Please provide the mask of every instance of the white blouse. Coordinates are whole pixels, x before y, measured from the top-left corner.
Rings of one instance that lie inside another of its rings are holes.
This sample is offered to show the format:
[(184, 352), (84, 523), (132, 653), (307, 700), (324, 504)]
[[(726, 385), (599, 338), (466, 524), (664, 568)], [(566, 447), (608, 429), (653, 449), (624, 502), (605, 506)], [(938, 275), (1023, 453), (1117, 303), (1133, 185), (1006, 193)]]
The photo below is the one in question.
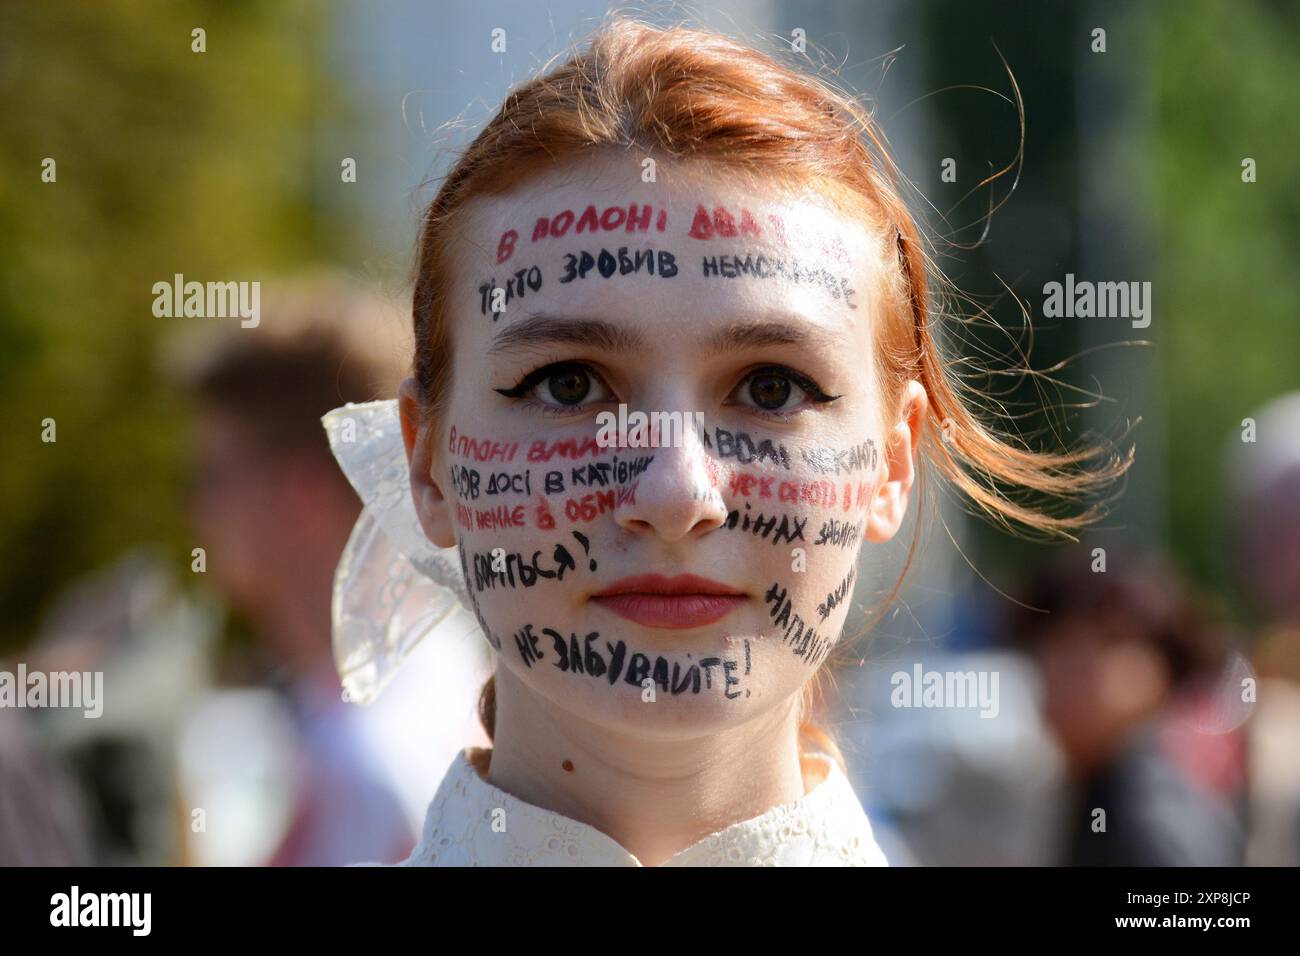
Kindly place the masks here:
[[(643, 866), (641, 862), (614, 839), (591, 826), (518, 799), (481, 778), (471, 762), (472, 747), (464, 748), (452, 763), (428, 809), (420, 842), (401, 866)], [(825, 772), (821, 780), (798, 801), (773, 807), (753, 818), (730, 825), (670, 857), (662, 866), (889, 866), (873, 836), (871, 825), (846, 776), (830, 756), (818, 753), (803, 756)], [(506, 826), (493, 829), (494, 820), (503, 820)]]

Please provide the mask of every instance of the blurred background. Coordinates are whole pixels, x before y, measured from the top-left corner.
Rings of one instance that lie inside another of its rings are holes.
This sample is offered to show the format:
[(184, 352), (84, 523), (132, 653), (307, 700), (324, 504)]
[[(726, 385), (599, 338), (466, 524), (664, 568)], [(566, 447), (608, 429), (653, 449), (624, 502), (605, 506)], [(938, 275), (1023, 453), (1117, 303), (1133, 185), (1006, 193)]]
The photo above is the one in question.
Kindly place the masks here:
[[(0, 863), (291, 865), (401, 859), (410, 850), (437, 782), (460, 747), (486, 743), (474, 707), (491, 663), (467, 616), (449, 618), (372, 708), (342, 703), (328, 638), (332, 571), (360, 506), (331, 458), (318, 417), (337, 404), (391, 397), (409, 359), (409, 275), (419, 213), (451, 162), (512, 86), (592, 31), (609, 7), (565, 0), (265, 4), (214, 2), (3, 3), (0, 16), (0, 670), (103, 672), (103, 717), (68, 709), (0, 707)], [(1072, 544), (1021, 541), (977, 518), (936, 484), (920, 526), (921, 549), (900, 600), (880, 614), (913, 530), (859, 576), (850, 635), (873, 623), (836, 673), (829, 720), (892, 864), (1300, 865), (1300, 373), (1300, 163), (1300, 4), (1292, 0), (1058, 3), (753, 1), (619, 7), (657, 21), (687, 19), (786, 54), (802, 34), (810, 64), (869, 100), (890, 141), (962, 310), (997, 322), (951, 326), (954, 348), (1013, 361), (1032, 344), (1029, 364), (1055, 377), (990, 379), (1030, 442), (1088, 436), (1137, 443), (1137, 460), (1108, 518)], [(260, 280), (262, 324), (154, 315), (154, 282)], [(1152, 283), (1150, 320), (1044, 317), (1045, 283), (1087, 280)], [(996, 717), (965, 706), (900, 705), (900, 675), (997, 675)]]

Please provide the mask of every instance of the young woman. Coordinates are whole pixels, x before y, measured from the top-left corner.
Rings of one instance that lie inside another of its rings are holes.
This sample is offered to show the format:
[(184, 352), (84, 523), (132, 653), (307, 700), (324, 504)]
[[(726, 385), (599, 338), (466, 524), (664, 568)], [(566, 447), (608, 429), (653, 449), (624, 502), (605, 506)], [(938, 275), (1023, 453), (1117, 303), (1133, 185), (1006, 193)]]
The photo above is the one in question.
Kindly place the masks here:
[[(427, 211), (420, 240), (414, 301), (415, 373), (400, 389), (400, 427), (418, 533), (391, 516), (408, 495), (391, 468), (354, 478), (376, 520), (358, 530), (339, 570), (344, 591), (364, 549), (385, 538), (419, 570), (460, 593), (498, 657), (480, 707), (493, 748), (467, 748), (438, 789), (410, 865), (884, 865), (833, 739), (810, 720), (818, 683), (853, 642), (842, 635), (859, 564), (898, 532), (927, 460), (992, 516), (1066, 534), (1094, 515), (1033, 509), (1017, 490), (1066, 496), (1098, 488), (1128, 465), (1112, 457), (1085, 471), (1096, 449), (1043, 454), (1006, 441), (980, 421), (950, 381), (931, 330), (925, 254), (875, 125), (858, 106), (823, 83), (716, 34), (613, 20), (582, 53), (515, 91), (456, 164)], [(342, 599), (341, 656), (370, 678), (403, 649), (385, 616), (369, 645), (355, 634)], [(344, 414), (393, 454), (397, 421), (391, 408), (350, 408), (329, 424), (345, 468), (356, 474), (377, 452), (348, 452), (336, 433)], [(409, 575), (383, 599), (399, 630), (423, 631), (433, 618), (408, 596)]]

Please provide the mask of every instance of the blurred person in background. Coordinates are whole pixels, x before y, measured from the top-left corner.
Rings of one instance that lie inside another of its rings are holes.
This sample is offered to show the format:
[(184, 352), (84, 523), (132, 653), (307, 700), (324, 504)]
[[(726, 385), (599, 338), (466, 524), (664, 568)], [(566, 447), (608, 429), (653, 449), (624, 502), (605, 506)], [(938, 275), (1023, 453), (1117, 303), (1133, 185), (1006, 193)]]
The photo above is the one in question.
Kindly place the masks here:
[(338, 278), (318, 278), (282, 285), (256, 328), (228, 330), (217, 344), (189, 342), (181, 376), (197, 407), (192, 515), (211, 578), (230, 604), (248, 619), (273, 673), (271, 682), (281, 686), (291, 703), (301, 750), (294, 771), (287, 828), (267, 862), (272, 865), (338, 865), (362, 859), (400, 860), (413, 846), (413, 832), (392, 778), (377, 757), (367, 735), (361, 709), (344, 701), (331, 646), (331, 591), (336, 563), (360, 510), (360, 502), (331, 455), (320, 417), (340, 403), (368, 401), (395, 393), (400, 345), (389, 329), (401, 329), (359, 291)]
[(1244, 853), (1240, 803), (1244, 784), (1244, 739), (1237, 727), (1217, 733), (1206, 717), (1222, 704), (1215, 697), (1227, 686), (1218, 681), (1229, 658), (1225, 635), (1208, 620), (1177, 573), (1156, 556), (1111, 555), (1106, 572), (1091, 572), (1091, 557), (1076, 552), (1032, 578), (1011, 616), (1012, 641), (1038, 665), (1043, 684), (1043, 716), (1063, 755), (1070, 794), (1062, 817), (1061, 864), (1076, 865), (1205, 866), (1241, 865)]
[(1262, 618), (1253, 656), (1260, 675), (1300, 687), (1300, 391), (1280, 396), (1252, 414), (1244, 421), (1252, 423), (1251, 431), (1230, 439), (1227, 458), (1229, 493), (1226, 512), (1233, 557), (1232, 565), (1241, 586)]
[[(56, 866), (87, 865), (92, 861), (84, 810), (80, 804), (76, 786), (59, 761), (46, 752), (32, 726), (33, 720), (23, 710), (0, 708), (0, 867), (21, 866)], [(9, 666), (0, 660), (0, 669)]]
[[(175, 772), (175, 731), (195, 698), (211, 681), (212, 648), (220, 626), (220, 608), (183, 588), (166, 548), (142, 542), (122, 552), (110, 563), (79, 576), (53, 597), (33, 641), (19, 659), (30, 671), (82, 675), (84, 687), (97, 687), (91, 707), (46, 707), (0, 713), (0, 864), (19, 859), (27, 865), (156, 865), (169, 860), (171, 839), (169, 783)], [(0, 671), (14, 668), (0, 660)], [(92, 674), (103, 678), (90, 684)]]
[(1300, 866), (1300, 390), (1277, 397), (1243, 420), (1241, 433), (1231, 436), (1225, 455), (1228, 487), (1225, 514), (1233, 573), (1258, 615), (1252, 657), (1258, 681), (1255, 710), (1248, 725), (1250, 761), (1250, 801), (1247, 861), (1253, 865)]

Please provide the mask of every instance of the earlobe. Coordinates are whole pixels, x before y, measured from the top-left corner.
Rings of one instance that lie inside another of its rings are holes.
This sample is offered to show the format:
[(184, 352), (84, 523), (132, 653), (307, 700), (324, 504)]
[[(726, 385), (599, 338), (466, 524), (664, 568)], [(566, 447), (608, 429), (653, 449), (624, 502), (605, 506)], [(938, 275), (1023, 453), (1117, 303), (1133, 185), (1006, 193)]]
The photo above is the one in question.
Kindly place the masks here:
[(923, 386), (912, 379), (904, 387), (901, 399), (901, 420), (890, 428), (885, 438), (885, 476), (873, 495), (867, 520), (866, 539), (874, 543), (883, 543), (892, 539), (902, 525), (907, 509), (916, 471), (916, 457), (928, 409), (928, 399)]
[(455, 547), (456, 541), (449, 512), (449, 502), (431, 473), (433, 465), (432, 439), (427, 430), (421, 427), (421, 408), (418, 384), (413, 378), (407, 378), (400, 384), (398, 400), (403, 439), (408, 461), (410, 482), (413, 504), (422, 529), (432, 544), (440, 548)]

